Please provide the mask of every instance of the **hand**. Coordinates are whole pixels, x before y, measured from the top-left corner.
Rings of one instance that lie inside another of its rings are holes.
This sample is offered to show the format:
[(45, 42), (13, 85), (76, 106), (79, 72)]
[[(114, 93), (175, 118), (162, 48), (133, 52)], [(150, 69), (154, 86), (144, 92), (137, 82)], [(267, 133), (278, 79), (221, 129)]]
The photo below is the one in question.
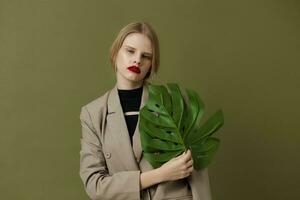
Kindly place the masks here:
[(181, 179), (189, 176), (192, 172), (194, 168), (193, 167), (193, 160), (191, 154), (191, 152), (188, 148), (187, 152), (184, 152), (180, 155), (170, 160), (162, 165), (159, 169), (162, 175), (162, 181), (171, 181)]

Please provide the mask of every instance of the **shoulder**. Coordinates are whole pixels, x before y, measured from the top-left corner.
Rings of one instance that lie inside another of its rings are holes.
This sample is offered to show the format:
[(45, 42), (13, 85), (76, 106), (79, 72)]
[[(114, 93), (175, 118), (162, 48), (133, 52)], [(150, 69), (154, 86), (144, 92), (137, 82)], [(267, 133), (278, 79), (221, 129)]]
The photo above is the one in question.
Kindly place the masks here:
[(95, 99), (94, 99), (82, 106), (83, 107), (87, 108), (89, 110), (97, 110), (102, 108), (106, 105), (110, 90), (109, 90), (104, 93), (104, 94), (100, 96)]
[(111, 90), (108, 90), (102, 95), (96, 98), (81, 106), (81, 111), (80, 116), (84, 118), (88, 117), (89, 118), (98, 118), (105, 114), (107, 109), (107, 102), (110, 91)]

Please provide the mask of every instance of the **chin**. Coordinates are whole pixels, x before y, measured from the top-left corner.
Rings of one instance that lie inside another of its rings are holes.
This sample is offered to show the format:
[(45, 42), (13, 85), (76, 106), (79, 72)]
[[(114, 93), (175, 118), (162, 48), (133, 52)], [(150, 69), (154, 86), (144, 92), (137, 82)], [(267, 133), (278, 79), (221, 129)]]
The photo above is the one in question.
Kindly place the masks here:
[(118, 78), (125, 79), (128, 81), (134, 82), (138, 82), (143, 81), (143, 80), (145, 76), (145, 74), (141, 73), (140, 74), (136, 74), (131, 72), (121, 72), (123, 73), (118, 73), (120, 74), (116, 75), (120, 77)]
[(138, 82), (144, 80), (142, 79), (145, 77), (140, 74), (136, 75), (129, 75), (128, 74), (127, 79), (131, 81)]
[(131, 78), (127, 80), (130, 80), (128, 81), (135, 82), (140, 82), (144, 79), (138, 78)]

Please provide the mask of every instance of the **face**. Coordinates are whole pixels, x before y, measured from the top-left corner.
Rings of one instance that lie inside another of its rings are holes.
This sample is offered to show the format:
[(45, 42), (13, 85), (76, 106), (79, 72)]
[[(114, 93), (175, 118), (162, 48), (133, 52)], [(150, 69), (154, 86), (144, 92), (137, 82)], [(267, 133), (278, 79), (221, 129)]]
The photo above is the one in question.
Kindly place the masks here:
[(136, 88), (142, 86), (144, 78), (151, 67), (152, 57), (152, 47), (150, 39), (146, 36), (140, 33), (130, 33), (125, 39), (116, 57), (116, 66), (117, 70), (116, 72), (118, 88), (121, 89), (131, 89)]

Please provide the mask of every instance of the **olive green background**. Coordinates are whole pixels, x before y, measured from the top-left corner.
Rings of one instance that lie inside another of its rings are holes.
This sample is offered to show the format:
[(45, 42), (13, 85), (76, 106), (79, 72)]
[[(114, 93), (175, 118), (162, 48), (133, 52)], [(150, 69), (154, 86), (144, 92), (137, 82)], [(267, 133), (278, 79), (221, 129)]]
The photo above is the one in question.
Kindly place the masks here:
[(161, 68), (151, 82), (156, 83), (176, 82), (183, 87), (194, 89), (198, 92), (206, 105), (205, 119), (221, 107), (225, 116), (225, 124), (216, 135), (222, 140), (214, 161), (209, 168), (211, 187), (214, 200), (265, 200), (300, 199), (299, 189), (300, 185), (299, 133), (300, 39), (300, 3), (295, 0), (261, 0), (195, 1), (172, 0), (152, 1), (48, 0), (30, 0), (24, 1), (0, 0), (0, 195), (1, 199), (26, 200), (49, 199), (64, 200), (68, 199), (79, 200), (88, 199), (79, 176), (79, 155), (81, 130), (79, 118), (80, 108), (115, 85), (115, 77), (109, 63), (108, 50), (118, 31), (129, 22), (139, 20), (149, 22), (159, 35), (161, 49)]

